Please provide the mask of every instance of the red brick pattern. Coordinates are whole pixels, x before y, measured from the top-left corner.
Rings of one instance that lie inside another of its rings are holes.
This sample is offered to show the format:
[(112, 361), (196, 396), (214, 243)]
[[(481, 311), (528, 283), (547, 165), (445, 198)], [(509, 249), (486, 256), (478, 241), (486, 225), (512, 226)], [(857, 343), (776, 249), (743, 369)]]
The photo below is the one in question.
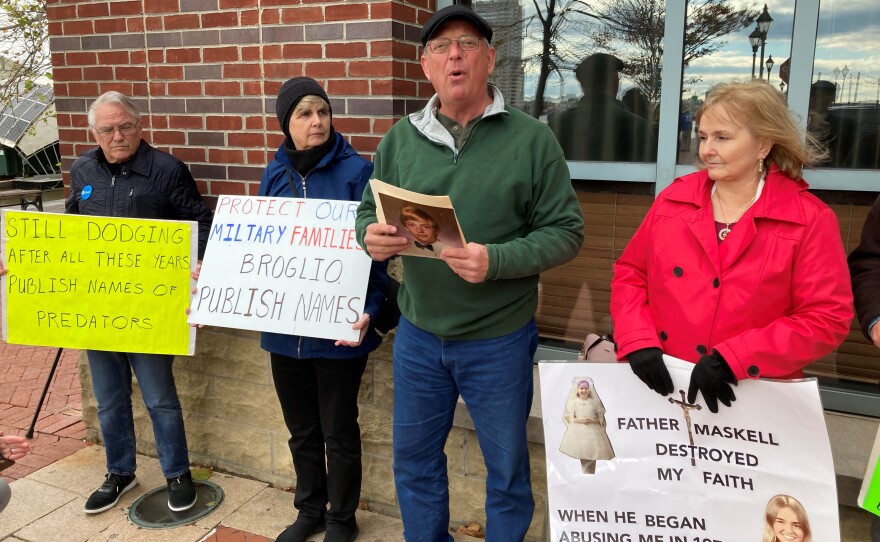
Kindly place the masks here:
[(215, 533), (204, 539), (203, 542), (271, 542), (272, 539), (221, 525), (217, 528)]
[[(81, 415), (81, 389), (77, 374), (77, 350), (68, 350), (63, 352), (36, 424), (34, 438), (30, 441), (31, 453), (3, 472), (2, 477), (13, 480), (23, 477), (84, 447), (85, 428)], [(0, 430), (7, 434), (25, 435), (33, 418), (38, 402), (58, 349), (5, 344), (0, 340)]]
[(398, 1), (234, 0), (134, 0), (94, 1), (50, 0), (47, 5), (64, 176), (79, 153), (94, 145), (87, 128), (86, 111), (89, 102), (106, 90), (117, 90), (133, 97), (143, 113), (144, 138), (186, 161), (209, 200), (222, 193), (254, 194), (262, 171), (280, 141), (273, 107), (279, 84), (291, 76), (312, 76), (329, 90), (336, 123), (358, 150), (370, 157), (383, 134), (398, 118), (421, 107), (431, 91), (418, 63), (420, 26), (434, 10), (433, 0)]

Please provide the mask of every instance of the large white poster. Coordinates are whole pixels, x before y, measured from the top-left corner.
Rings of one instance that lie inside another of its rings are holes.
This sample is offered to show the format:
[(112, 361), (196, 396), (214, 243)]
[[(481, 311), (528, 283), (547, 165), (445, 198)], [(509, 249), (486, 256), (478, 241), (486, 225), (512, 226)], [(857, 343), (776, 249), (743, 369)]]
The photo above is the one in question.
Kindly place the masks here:
[(720, 413), (712, 414), (699, 397), (694, 405), (685, 400), (692, 364), (667, 357), (676, 392), (665, 398), (647, 388), (625, 364), (542, 362), (539, 367), (547, 465), (551, 542), (840, 542), (836, 489), (831, 452), (816, 382), (812, 379), (794, 382), (744, 381), (734, 388), (737, 399), (730, 408), (720, 406)]
[(235, 196), (220, 196), (218, 201), (196, 291), (192, 299), (189, 321), (193, 323), (331, 339), (358, 340), (359, 332), (351, 328), (363, 312), (371, 261), (357, 244), (355, 238), (355, 216), (358, 202), (329, 200)]

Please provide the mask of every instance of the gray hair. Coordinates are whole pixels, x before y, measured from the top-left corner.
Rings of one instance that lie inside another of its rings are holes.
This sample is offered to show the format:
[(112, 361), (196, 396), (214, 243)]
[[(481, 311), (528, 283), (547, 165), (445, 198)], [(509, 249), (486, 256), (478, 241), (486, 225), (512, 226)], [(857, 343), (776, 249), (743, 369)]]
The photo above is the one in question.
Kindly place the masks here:
[(118, 105), (124, 108), (136, 121), (140, 121), (140, 112), (130, 98), (117, 91), (108, 91), (101, 95), (89, 106), (88, 113), (88, 126), (94, 129), (96, 120), (96, 109), (105, 105)]

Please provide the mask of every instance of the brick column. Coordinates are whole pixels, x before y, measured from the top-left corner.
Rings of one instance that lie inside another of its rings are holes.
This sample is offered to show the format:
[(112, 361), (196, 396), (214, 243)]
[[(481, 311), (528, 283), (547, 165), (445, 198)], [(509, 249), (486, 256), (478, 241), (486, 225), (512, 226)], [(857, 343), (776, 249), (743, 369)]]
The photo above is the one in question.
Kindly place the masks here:
[(67, 2), (48, 0), (47, 7), (62, 160), (66, 185), (71, 164), (82, 151), (95, 145), (87, 127), (86, 106), (104, 91), (117, 90), (133, 98), (143, 114), (145, 140), (187, 162), (209, 201), (221, 194), (255, 194), (262, 170), (282, 141), (273, 106), (278, 87), (289, 77), (304, 75), (313, 77), (326, 88), (333, 104), (335, 128), (349, 138), (356, 150), (371, 158), (381, 137), (397, 119), (421, 107), (433, 91), (418, 65), (419, 30), (435, 8), (433, 0), (399, 1), (221, 0), (128, 0)]

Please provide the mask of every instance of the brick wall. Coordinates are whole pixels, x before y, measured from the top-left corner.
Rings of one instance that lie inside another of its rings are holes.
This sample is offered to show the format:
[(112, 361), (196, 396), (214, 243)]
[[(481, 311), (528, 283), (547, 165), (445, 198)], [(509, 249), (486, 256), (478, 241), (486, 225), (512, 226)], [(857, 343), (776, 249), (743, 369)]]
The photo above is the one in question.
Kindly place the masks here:
[(263, 168), (283, 139), (273, 109), (279, 85), (290, 77), (304, 75), (317, 79), (331, 96), (335, 126), (361, 152), (370, 158), (382, 136), (398, 118), (421, 107), (433, 92), (418, 63), (419, 28), (434, 10), (434, 1), (194, 0), (162, 0), (64, 1), (48, 0), (47, 5), (64, 180), (69, 186), (69, 169), (78, 154), (96, 145), (87, 128), (87, 105), (104, 91), (117, 90), (133, 98), (143, 113), (144, 139), (187, 162), (203, 193), (212, 203), (218, 194), (255, 194)]

